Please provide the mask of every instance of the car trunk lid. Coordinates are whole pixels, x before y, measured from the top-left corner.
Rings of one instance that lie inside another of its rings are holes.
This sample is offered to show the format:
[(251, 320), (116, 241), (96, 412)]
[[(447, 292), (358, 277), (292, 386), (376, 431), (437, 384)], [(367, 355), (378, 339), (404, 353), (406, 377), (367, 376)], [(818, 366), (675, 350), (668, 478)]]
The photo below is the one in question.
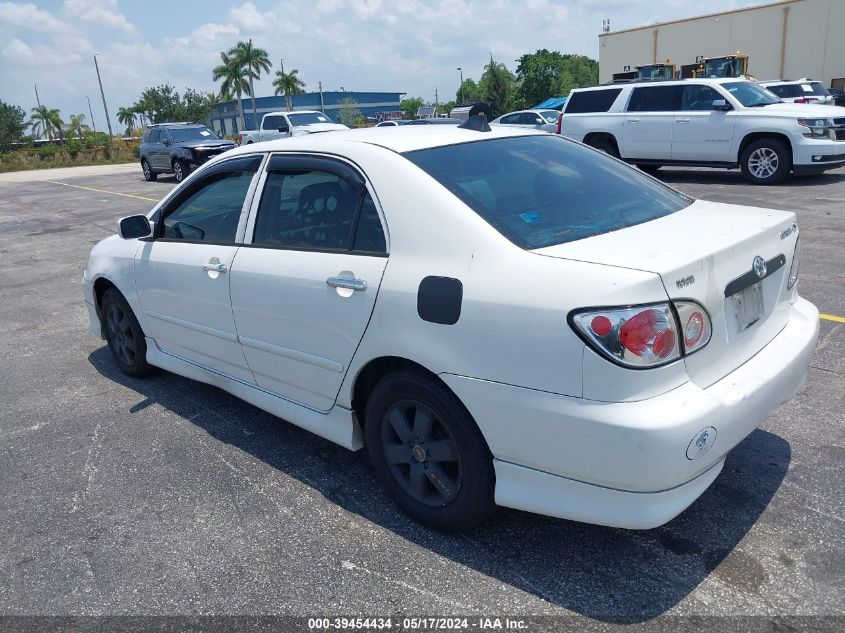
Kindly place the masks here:
[[(594, 237), (536, 250), (537, 254), (659, 273), (669, 297), (676, 300), (690, 299), (704, 306), (712, 319), (713, 334), (709, 345), (685, 358), (688, 375), (701, 388), (709, 386), (747, 361), (775, 337), (788, 321), (791, 294), (786, 287), (797, 235), (795, 213), (697, 201), (685, 209), (653, 221)], [(766, 265), (766, 270), (759, 276), (762, 266), (753, 266), (758, 256)]]

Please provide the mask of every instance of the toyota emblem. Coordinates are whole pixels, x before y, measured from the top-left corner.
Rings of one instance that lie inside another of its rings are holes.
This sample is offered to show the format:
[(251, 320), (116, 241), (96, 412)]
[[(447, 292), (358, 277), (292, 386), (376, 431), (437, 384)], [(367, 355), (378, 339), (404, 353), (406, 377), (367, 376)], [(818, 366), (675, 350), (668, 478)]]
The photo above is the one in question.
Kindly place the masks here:
[(758, 278), (762, 279), (766, 276), (767, 272), (767, 265), (765, 260), (760, 256), (756, 256), (753, 262), (753, 269), (756, 274)]

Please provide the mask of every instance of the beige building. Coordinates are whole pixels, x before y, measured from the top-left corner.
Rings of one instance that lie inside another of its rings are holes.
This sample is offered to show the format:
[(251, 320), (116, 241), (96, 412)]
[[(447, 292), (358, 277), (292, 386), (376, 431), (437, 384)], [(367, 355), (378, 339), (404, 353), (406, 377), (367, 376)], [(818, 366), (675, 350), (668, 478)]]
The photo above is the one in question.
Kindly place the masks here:
[(749, 73), (759, 80), (808, 77), (822, 81), (826, 87), (845, 89), (845, 0), (784, 0), (779, 2), (605, 33), (599, 34), (600, 54), (600, 81), (607, 82), (625, 67), (670, 61), (679, 67), (696, 62), (697, 56), (714, 57), (742, 52), (749, 54)]

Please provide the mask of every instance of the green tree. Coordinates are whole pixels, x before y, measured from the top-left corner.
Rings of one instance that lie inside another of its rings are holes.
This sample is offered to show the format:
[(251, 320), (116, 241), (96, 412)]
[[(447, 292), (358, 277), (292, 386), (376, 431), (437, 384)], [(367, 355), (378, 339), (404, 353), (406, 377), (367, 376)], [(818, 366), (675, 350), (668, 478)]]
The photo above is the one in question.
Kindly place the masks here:
[(357, 107), (357, 101), (352, 98), (344, 98), (340, 103), (338, 119), (340, 123), (349, 127), (358, 127), (363, 116), (361, 112)]
[(84, 123), (85, 118), (86, 118), (84, 114), (80, 113), (81, 114), (71, 115), (68, 123), (66, 129), (67, 134), (72, 138), (77, 140), (83, 138), (86, 130), (90, 129), (88, 125)]
[(448, 115), (451, 111), (456, 105), (456, 101), (446, 101), (448, 102), (438, 105), (438, 114), (443, 113)]
[(117, 113), (117, 118), (118, 122), (126, 126), (127, 135), (131, 134), (131, 130), (135, 125), (136, 118), (138, 114), (134, 107), (130, 106), (131, 107), (120, 107)]
[(527, 106), (531, 107), (552, 96), (565, 96), (574, 88), (595, 85), (598, 81), (598, 62), (586, 56), (568, 54), (564, 55), (556, 51), (541, 49), (533, 53), (524, 55), (517, 60), (518, 64), (516, 73), (517, 83), (517, 92)]
[(198, 123), (207, 123), (214, 105), (210, 105), (209, 94), (189, 88), (186, 88), (180, 103), (180, 114), (178, 118), (180, 120)]
[(472, 78), (468, 78), (463, 81), (456, 94), (456, 103), (459, 105), (474, 103), (482, 100), (482, 94), (479, 86)]
[(223, 80), (221, 87), (221, 93), (235, 94), (237, 102), (241, 129), (244, 129), (245, 124), (242, 100), (242, 94), (246, 94), (251, 95), (251, 81), (248, 80), (238, 59), (232, 55), (224, 52), (220, 52), (221, 63), (212, 70), (213, 81)]
[(400, 108), (403, 112), (403, 117), (406, 119), (413, 119), (415, 118), (420, 107), (424, 106), (424, 100), (420, 97), (411, 97), (400, 101)]
[(8, 104), (0, 100), (0, 153), (11, 148), (13, 143), (19, 142), (22, 138), (27, 125), (25, 121), (26, 115), (24, 110), (19, 106)]
[(488, 104), (492, 112), (491, 119), (510, 111), (512, 103), (512, 95), (516, 81), (515, 76), (507, 69), (505, 65), (494, 61), (491, 54), (490, 62), (486, 66), (479, 84), (481, 90), (482, 100)]
[(33, 134), (37, 136), (43, 134), (50, 140), (54, 140), (54, 132), (61, 138), (61, 130), (64, 124), (61, 118), (59, 109), (50, 109), (43, 105), (32, 109), (30, 124), (33, 129)]
[(289, 111), (293, 109), (292, 104), (292, 96), (299, 95), (304, 93), (305, 83), (297, 76), (298, 70), (293, 68), (288, 74), (281, 71), (276, 71), (276, 77), (273, 83), (276, 95), (282, 94), (285, 96), (287, 108)]
[(249, 80), (250, 91), (254, 120), (256, 127), (258, 124), (258, 120), (253, 81), (259, 79), (262, 72), (269, 73), (270, 69), (272, 65), (269, 59), (267, 51), (253, 46), (251, 37), (247, 42), (239, 42), (228, 52), (239, 64), (244, 71)]

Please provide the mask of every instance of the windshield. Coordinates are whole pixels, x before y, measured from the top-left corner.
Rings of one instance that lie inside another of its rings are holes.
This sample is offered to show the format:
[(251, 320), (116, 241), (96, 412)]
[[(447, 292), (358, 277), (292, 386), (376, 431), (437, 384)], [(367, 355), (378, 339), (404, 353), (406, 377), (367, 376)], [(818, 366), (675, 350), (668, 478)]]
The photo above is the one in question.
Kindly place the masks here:
[(191, 127), (177, 128), (173, 127), (169, 129), (172, 141), (175, 143), (190, 141), (219, 140), (221, 139), (212, 131), (206, 127)]
[(540, 112), (540, 113), (543, 118), (549, 123), (556, 123), (560, 116), (560, 112), (553, 110), (544, 110)]
[(634, 169), (601, 153), (557, 136), (539, 135), (471, 142), (408, 152), (404, 156), (431, 176), (515, 244), (525, 249), (535, 249), (568, 242), (625, 228), (671, 214), (690, 205), (692, 200)]
[(313, 112), (314, 113), (297, 113), (289, 114), (288, 117), (293, 125), (296, 126), (323, 123), (333, 123), (325, 114)]
[(722, 83), (722, 87), (732, 95), (745, 107), (759, 107), (779, 103), (780, 99), (776, 95), (754, 83), (746, 81)]

